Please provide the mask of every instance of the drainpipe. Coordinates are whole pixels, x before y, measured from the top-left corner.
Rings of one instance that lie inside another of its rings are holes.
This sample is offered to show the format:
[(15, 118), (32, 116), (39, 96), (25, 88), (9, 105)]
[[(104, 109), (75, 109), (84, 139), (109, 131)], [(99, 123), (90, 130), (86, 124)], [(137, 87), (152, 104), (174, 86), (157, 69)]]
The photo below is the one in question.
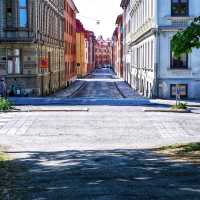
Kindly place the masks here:
[(154, 14), (155, 30), (155, 44), (154, 51), (156, 52), (154, 56), (155, 61), (154, 66), (155, 64), (154, 69), (154, 85), (155, 83), (154, 91), (154, 95), (152, 96), (156, 97), (159, 97), (159, 75), (160, 59), (160, 39), (159, 22), (159, 15), (158, 11), (159, 6), (159, 2), (158, 0), (154, 0)]
[(154, 91), (154, 97), (158, 97), (159, 95), (159, 75), (160, 59), (160, 37), (159, 30), (156, 30), (155, 37), (156, 37), (155, 42), (156, 40), (155, 44), (155, 48), (154, 48), (156, 53), (155, 54), (155, 61), (157, 61), (153, 64), (155, 65), (154, 68), (154, 82), (155, 86)]

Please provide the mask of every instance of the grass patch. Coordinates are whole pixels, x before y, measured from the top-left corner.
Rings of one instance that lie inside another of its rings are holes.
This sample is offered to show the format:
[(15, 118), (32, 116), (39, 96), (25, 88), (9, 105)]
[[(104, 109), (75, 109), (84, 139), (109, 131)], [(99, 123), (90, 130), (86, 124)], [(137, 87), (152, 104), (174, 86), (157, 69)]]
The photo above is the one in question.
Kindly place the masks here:
[(165, 146), (155, 150), (157, 151), (155, 152), (160, 153), (166, 155), (174, 159), (184, 161), (188, 161), (193, 163), (197, 163), (200, 164), (200, 143), (190, 143), (188, 144), (181, 144)]
[(179, 109), (184, 110), (188, 109), (188, 107), (186, 103), (181, 103), (180, 101), (177, 105), (173, 105), (171, 108), (174, 110), (178, 110)]
[(158, 149), (160, 150), (177, 150), (179, 152), (186, 152), (190, 153), (188, 152), (200, 151), (200, 143), (189, 143), (191, 144), (180, 145), (182, 144), (173, 145), (165, 146)]
[(8, 100), (4, 98), (1, 98), (0, 96), (0, 111), (7, 111), (11, 109), (12, 107), (12, 106), (9, 100)]
[(10, 160), (9, 159), (7, 155), (3, 153), (0, 152), (0, 171), (1, 169), (6, 167), (6, 162)]
[(0, 162), (2, 162), (6, 160), (8, 160), (8, 156), (3, 153), (0, 152)]

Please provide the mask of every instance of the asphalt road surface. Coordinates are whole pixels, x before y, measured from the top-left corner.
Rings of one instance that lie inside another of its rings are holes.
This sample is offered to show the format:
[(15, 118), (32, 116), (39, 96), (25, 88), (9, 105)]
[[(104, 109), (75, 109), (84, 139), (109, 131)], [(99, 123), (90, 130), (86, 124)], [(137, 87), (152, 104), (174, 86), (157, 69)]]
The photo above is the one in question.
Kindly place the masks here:
[(120, 92), (119, 87), (118, 89), (116, 82), (120, 80), (118, 80), (110, 69), (103, 68), (101, 69), (96, 69), (93, 73), (89, 75), (84, 79), (83, 78), (84, 83), (83, 85), (78, 92), (73, 95), (73, 98), (113, 98), (117, 99), (119, 98), (123, 98), (122, 94)]
[[(115, 200), (200, 200), (200, 167), (184, 162), (176, 162), (155, 153), (152, 148), (178, 143), (195, 142), (200, 141), (200, 118), (198, 113), (147, 113), (143, 111), (147, 106), (96, 106), (41, 106), (40, 109), (68, 109), (68, 112), (34, 112), (0, 113), (0, 145), (4, 146), (9, 154), (14, 160), (10, 162), (15, 166), (15, 181), (6, 181), (0, 185), (0, 199), (5, 200)], [(123, 98), (115, 84), (117, 80), (109, 70), (98, 70), (84, 80), (83, 88), (74, 93), (72, 100), (78, 98), (112, 98), (116, 100)], [(141, 97), (133, 93), (134, 97), (141, 101)], [(62, 99), (69, 92), (64, 91)], [(0, 178), (4, 176), (0, 172)]]

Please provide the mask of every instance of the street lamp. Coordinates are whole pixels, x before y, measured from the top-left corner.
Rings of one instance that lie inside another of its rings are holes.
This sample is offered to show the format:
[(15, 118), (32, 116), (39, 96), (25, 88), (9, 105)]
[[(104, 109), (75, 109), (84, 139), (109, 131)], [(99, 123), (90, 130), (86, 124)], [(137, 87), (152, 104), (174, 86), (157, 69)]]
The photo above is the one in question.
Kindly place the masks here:
[(80, 17), (93, 21), (95, 21), (97, 25), (100, 25), (101, 23), (102, 22), (98, 19), (96, 19), (84, 16), (79, 15)]
[(96, 23), (98, 25), (100, 25), (100, 20), (97, 20)]

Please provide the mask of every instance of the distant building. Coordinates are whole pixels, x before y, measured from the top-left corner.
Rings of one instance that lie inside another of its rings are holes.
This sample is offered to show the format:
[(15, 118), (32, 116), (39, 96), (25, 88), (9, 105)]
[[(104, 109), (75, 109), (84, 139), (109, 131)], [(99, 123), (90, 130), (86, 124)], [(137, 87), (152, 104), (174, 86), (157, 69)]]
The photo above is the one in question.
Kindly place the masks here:
[(83, 77), (90, 73), (94, 68), (95, 66), (95, 51), (94, 53), (95, 45), (95, 36), (93, 32), (86, 30), (85, 29), (83, 25), (80, 21), (81, 20), (76, 20), (76, 57), (77, 73), (78, 77)]
[(118, 76), (119, 77), (123, 78), (123, 16), (121, 15), (120, 14), (117, 18), (116, 22), (116, 26), (115, 30), (113, 34), (112, 41), (113, 45), (112, 46), (113, 50), (112, 48), (112, 62), (113, 68), (115, 72)]
[(176, 94), (176, 85), (179, 85), (182, 98), (200, 98), (200, 55), (199, 57), (200, 50), (194, 49), (190, 55), (183, 54), (180, 59), (175, 58), (171, 49), (171, 40), (173, 36), (178, 30), (185, 29), (193, 19), (196, 16), (200, 15), (200, 0), (165, 0), (163, 3), (163, 0), (122, 0), (121, 6), (124, 10), (123, 16), (124, 26), (123, 30), (124, 34), (123, 47), (124, 45), (123, 60), (125, 71), (125, 80), (135, 89), (145, 96), (149, 97), (174, 98)]
[(92, 72), (95, 68), (95, 49), (96, 39), (94, 33), (91, 31), (86, 31), (85, 34), (85, 46), (86, 50), (85, 51), (86, 55), (85, 53), (86, 58), (87, 72), (88, 73)]
[(68, 85), (75, 80), (77, 76), (76, 59), (76, 15), (78, 12), (78, 10), (75, 5), (73, 1), (74, 0), (65, 0), (65, 7), (64, 11), (65, 21), (65, 31), (64, 35), (65, 49), (65, 76), (66, 86)]
[(64, 1), (54, 0), (53, 3), (49, 0), (28, 0), (24, 1), (18, 0), (1, 0), (0, 5), (0, 75), (6, 78), (9, 93), (13, 95), (26, 96), (44, 96), (54, 92), (60, 88), (65, 87), (65, 76), (64, 53)]
[(106, 65), (111, 65), (112, 63), (112, 41), (110, 39), (104, 40), (102, 36), (99, 36), (96, 41), (95, 50), (95, 59), (96, 67)]
[(85, 68), (86, 64), (85, 55), (85, 30), (82, 23), (77, 18), (76, 23), (76, 53), (77, 75), (79, 77), (85, 76), (86, 75), (86, 71), (87, 71)]

